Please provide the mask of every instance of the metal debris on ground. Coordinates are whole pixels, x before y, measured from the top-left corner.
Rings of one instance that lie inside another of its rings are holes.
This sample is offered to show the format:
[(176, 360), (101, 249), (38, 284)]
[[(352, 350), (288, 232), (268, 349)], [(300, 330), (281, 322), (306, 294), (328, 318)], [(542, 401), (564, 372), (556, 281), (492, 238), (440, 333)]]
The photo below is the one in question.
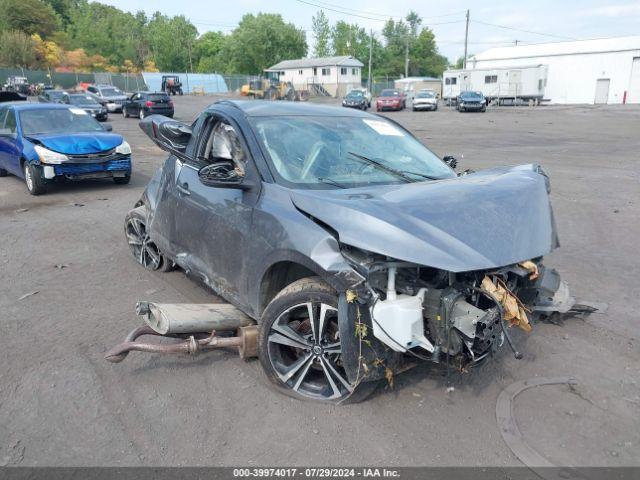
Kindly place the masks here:
[(20, 297), (19, 296), (19, 300), (23, 300), (31, 296), (35, 295), (39, 293), (40, 292), (36, 290), (25, 294)]

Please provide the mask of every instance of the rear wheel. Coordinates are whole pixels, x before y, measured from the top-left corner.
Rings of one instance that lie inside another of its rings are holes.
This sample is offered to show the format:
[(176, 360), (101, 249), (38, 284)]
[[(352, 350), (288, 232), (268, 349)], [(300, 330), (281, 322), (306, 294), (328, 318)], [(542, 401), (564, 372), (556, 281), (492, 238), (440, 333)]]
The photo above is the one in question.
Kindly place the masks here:
[(142, 109), (140, 109), (139, 116), (140, 120), (144, 120), (146, 115), (145, 114), (144, 110)]
[(363, 400), (375, 390), (378, 382), (365, 382), (355, 385), (348, 380), (341, 358), (341, 344), (338, 321), (338, 296), (332, 288), (317, 277), (300, 279), (281, 291), (268, 305), (261, 318), (259, 342), (259, 355), (262, 366), (268, 378), (281, 392), (298, 399), (332, 403), (352, 403)]
[(6, 177), (8, 173), (7, 170), (0, 168), (0, 177)]
[(45, 193), (46, 189), (44, 180), (42, 177), (40, 169), (33, 165), (25, 161), (23, 168), (24, 175), (27, 188), (30, 194), (36, 196)]
[(130, 211), (126, 216), (124, 229), (128, 244), (136, 261), (148, 270), (166, 272), (173, 269), (173, 262), (164, 256), (149, 235), (147, 225), (146, 207), (144, 205)]

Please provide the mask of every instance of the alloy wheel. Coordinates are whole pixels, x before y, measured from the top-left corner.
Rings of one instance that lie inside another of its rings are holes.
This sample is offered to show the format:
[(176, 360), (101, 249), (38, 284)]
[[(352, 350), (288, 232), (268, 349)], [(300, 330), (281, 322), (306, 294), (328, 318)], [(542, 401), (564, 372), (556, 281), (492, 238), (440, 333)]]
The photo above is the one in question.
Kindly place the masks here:
[(30, 168), (29, 168), (28, 164), (25, 163), (24, 168), (25, 181), (28, 189), (29, 191), (33, 191), (34, 187), (33, 179)]
[(140, 120), (144, 120), (145, 116), (144, 112), (141, 108), (139, 115)]
[(128, 243), (136, 260), (143, 266), (150, 270), (158, 270), (161, 266), (163, 260), (160, 252), (157, 246), (150, 238), (147, 232), (146, 226), (142, 221), (137, 218), (129, 218), (126, 225), (125, 230)]
[(280, 314), (271, 326), (267, 339), (269, 361), (280, 382), (298, 394), (312, 400), (336, 400), (350, 395), (354, 388), (349, 382), (341, 362), (341, 345), (338, 326), (338, 313), (336, 307), (320, 302), (306, 302), (290, 307)]

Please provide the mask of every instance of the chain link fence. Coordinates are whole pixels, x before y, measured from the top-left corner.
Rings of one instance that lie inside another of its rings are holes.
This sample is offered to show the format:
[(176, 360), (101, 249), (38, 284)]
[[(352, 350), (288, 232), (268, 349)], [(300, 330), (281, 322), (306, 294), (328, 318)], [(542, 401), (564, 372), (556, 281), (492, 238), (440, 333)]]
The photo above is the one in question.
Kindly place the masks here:
[(57, 72), (53, 71), (0, 68), (0, 85), (4, 85), (9, 77), (13, 76), (26, 77), (29, 84), (49, 84), (64, 89), (71, 89), (82, 83), (100, 83), (113, 85), (126, 92), (141, 90), (145, 90), (146, 86), (143, 77), (139, 74), (114, 74), (106, 72), (90, 73)]

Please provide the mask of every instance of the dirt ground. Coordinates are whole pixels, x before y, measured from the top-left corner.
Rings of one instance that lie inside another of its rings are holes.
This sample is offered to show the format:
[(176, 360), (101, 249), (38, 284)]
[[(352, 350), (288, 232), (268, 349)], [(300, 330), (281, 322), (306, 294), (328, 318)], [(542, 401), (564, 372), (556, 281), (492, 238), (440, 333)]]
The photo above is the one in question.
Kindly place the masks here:
[[(547, 386), (526, 391), (516, 399), (516, 418), (527, 443), (557, 465), (640, 466), (640, 324), (639, 187), (640, 109), (636, 106), (548, 106), (491, 109), (485, 114), (463, 114), (443, 107), (439, 111), (387, 113), (410, 129), (436, 153), (457, 155), (462, 169), (537, 162), (549, 173), (561, 246), (545, 263), (558, 268), (578, 298), (609, 303), (608, 313), (566, 320), (562, 325), (538, 324), (530, 335), (514, 333), (524, 359), (516, 361), (506, 348), (483, 368), (452, 376), (452, 392), (439, 368), (419, 367), (396, 378), (395, 389), (382, 391), (363, 404), (335, 407), (298, 402), (270, 390), (256, 361), (245, 362), (229, 352), (214, 352), (194, 358), (133, 353), (120, 365), (104, 362), (103, 354), (137, 324), (133, 309), (137, 300), (172, 302), (215, 302), (220, 300), (178, 271), (160, 275), (147, 272), (133, 261), (123, 236), (123, 219), (165, 157), (141, 132), (137, 121), (112, 114), (113, 131), (123, 134), (134, 150), (134, 176), (129, 186), (98, 182), (59, 186), (42, 197), (31, 197), (17, 177), (0, 178), (0, 465), (42, 466), (333, 465), (443, 466), (448, 465), (516, 466), (521, 464), (502, 439), (495, 420), (497, 395), (509, 384), (532, 377), (573, 376), (577, 386)], [(213, 97), (177, 97), (176, 118), (190, 122)]]

